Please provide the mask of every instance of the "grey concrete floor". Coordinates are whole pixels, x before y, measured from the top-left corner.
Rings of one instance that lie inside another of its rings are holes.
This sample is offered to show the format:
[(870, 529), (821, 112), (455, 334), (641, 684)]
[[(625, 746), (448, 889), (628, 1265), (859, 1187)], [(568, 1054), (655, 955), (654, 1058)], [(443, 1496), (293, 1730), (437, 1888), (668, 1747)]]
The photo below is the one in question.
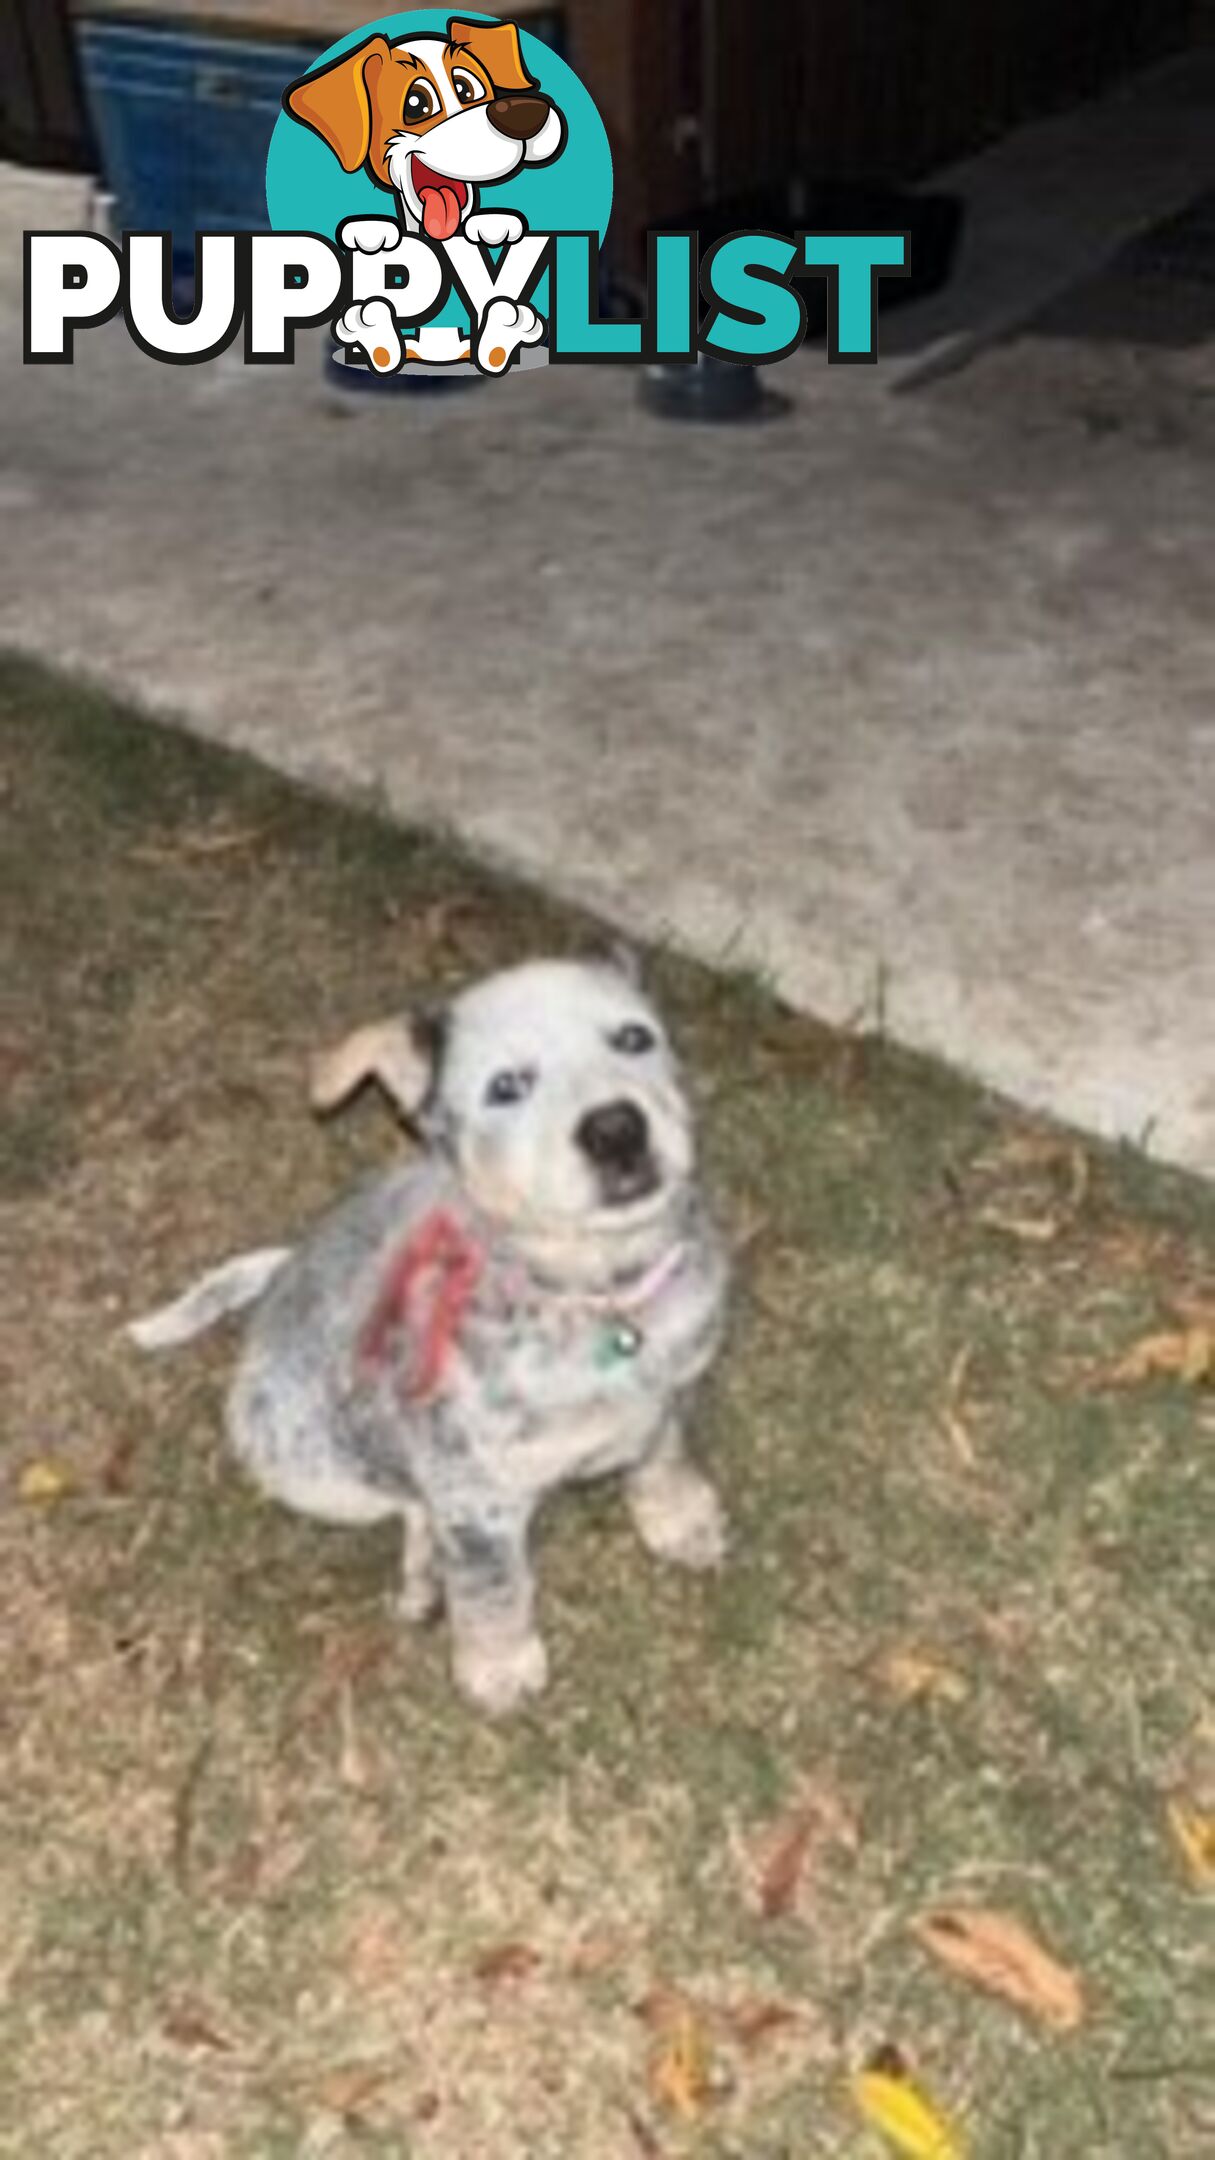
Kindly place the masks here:
[(9, 174), (0, 186), (0, 328), (6, 363), (0, 454), (5, 541), (0, 640), (77, 669), (295, 773), (345, 792), (375, 791), (400, 818), (437, 824), (633, 930), (767, 968), (790, 998), (835, 1020), (863, 1014), (1037, 1106), (1215, 1173), (1215, 345), (1126, 344), (1054, 321), (915, 395), (889, 396), (880, 370), (832, 369), (805, 352), (780, 370), (788, 416), (743, 431), (682, 430), (641, 413), (630, 376), (615, 370), (544, 371), (443, 398), (355, 399), (326, 386), (315, 340), (289, 370), (246, 370), (234, 356), (199, 370), (164, 368), (138, 354), (119, 326), (81, 335), (74, 368), (21, 369), (19, 229), (79, 220), (77, 184)]

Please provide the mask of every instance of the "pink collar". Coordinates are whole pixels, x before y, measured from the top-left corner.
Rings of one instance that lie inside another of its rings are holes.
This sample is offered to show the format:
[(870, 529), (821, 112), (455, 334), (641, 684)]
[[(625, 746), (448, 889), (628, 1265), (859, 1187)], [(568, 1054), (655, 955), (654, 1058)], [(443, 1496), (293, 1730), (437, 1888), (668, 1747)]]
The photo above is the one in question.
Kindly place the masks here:
[(568, 1302), (582, 1305), (591, 1311), (626, 1313), (639, 1311), (656, 1300), (677, 1276), (685, 1263), (689, 1249), (688, 1240), (679, 1239), (638, 1277), (607, 1291), (586, 1293), (568, 1292)]

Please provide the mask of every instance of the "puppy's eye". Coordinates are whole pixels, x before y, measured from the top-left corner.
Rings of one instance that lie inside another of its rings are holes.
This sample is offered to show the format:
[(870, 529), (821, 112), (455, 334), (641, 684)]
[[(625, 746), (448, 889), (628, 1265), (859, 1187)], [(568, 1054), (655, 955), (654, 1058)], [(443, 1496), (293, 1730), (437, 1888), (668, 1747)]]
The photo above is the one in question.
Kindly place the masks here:
[(645, 1023), (632, 1022), (623, 1024), (609, 1036), (609, 1045), (615, 1051), (627, 1056), (642, 1056), (656, 1048), (657, 1038), (653, 1029)]
[(525, 1069), (500, 1071), (491, 1078), (485, 1090), (485, 1102), (496, 1108), (520, 1103), (533, 1089), (536, 1076), (533, 1070)]
[(482, 100), (485, 95), (484, 85), (464, 69), (455, 69), (452, 74), (451, 80), (459, 102), (463, 105), (468, 105)]
[(420, 77), (412, 84), (404, 100), (403, 116), (406, 121), (416, 122), (432, 116), (439, 109), (433, 87)]

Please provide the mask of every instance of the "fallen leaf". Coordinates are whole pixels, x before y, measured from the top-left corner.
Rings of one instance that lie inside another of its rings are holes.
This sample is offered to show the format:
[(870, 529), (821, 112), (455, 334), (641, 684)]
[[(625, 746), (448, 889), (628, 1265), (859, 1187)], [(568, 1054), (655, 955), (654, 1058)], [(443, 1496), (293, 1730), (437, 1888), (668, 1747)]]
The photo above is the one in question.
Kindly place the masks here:
[(877, 1677), (899, 1703), (929, 1700), (937, 1700), (955, 1704), (964, 1700), (969, 1692), (967, 1682), (958, 1671), (933, 1652), (909, 1646), (895, 1646), (881, 1659), (875, 1669)]
[(1090, 1375), (1088, 1385), (1093, 1388), (1126, 1388), (1138, 1386), (1159, 1378), (1175, 1378), (1192, 1387), (1215, 1380), (1215, 1330), (1205, 1326), (1188, 1326), (1180, 1329), (1156, 1332), (1141, 1338), (1121, 1358)]
[(960, 1348), (951, 1362), (946, 1383), (946, 1399), (953, 1403), (959, 1402), (964, 1394), (974, 1356), (974, 1344), (967, 1343)]
[(960, 2134), (939, 2107), (904, 2071), (893, 2050), (884, 2050), (877, 2063), (854, 2075), (851, 2082), (852, 2095), (862, 2116), (905, 2160), (964, 2160), (966, 2149)]
[(340, 1741), (338, 1771), (341, 1784), (354, 1792), (366, 1792), (374, 1782), (368, 1757), (358, 1732), (355, 1714), (353, 1690), (349, 1682), (343, 1682), (339, 1691), (339, 1719)]
[(19, 1498), (32, 1505), (50, 1505), (68, 1495), (74, 1488), (74, 1477), (67, 1466), (51, 1458), (37, 1458), (28, 1462), (19, 1473), (17, 1487)]
[(756, 1889), (761, 1916), (770, 1919), (782, 1916), (792, 1908), (811, 1861), (822, 1848), (833, 1843), (855, 1852), (858, 1842), (857, 1824), (841, 1801), (823, 1785), (808, 1785), (801, 1799), (768, 1834), (760, 1850)]
[(368, 2105), (391, 2080), (394, 2073), (392, 2065), (381, 2062), (337, 2066), (324, 2074), (310, 2090), (311, 2097), (319, 2107), (348, 2121), (356, 2121), (366, 2112)]
[(979, 1173), (1003, 1177), (1009, 1172), (1023, 1184), (1037, 1174), (1056, 1189), (1063, 1188), (1070, 1215), (1079, 1212), (1088, 1194), (1091, 1182), (1091, 1159), (1083, 1146), (1057, 1133), (1030, 1130), (1006, 1132), (996, 1147), (980, 1156), (974, 1166)]
[(136, 1434), (129, 1430), (118, 1435), (111, 1445), (101, 1466), (100, 1481), (103, 1491), (112, 1496), (122, 1496), (129, 1492), (131, 1484), (131, 1470), (138, 1446)]
[(955, 1409), (947, 1405), (942, 1412), (942, 1427), (958, 1460), (964, 1469), (971, 1470), (975, 1468), (978, 1460), (977, 1451), (969, 1428), (961, 1414)]
[(127, 850), (128, 860), (140, 865), (159, 866), (181, 860), (214, 858), (254, 846), (270, 833), (271, 823), (263, 823), (257, 826), (225, 829), (207, 829), (185, 833), (174, 842), (141, 844)]
[(776, 2032), (800, 2021), (802, 2013), (793, 2006), (771, 1997), (748, 1996), (731, 2003), (713, 2004), (673, 1986), (658, 1985), (650, 1989), (634, 2006), (635, 2013), (656, 2033), (669, 2036), (688, 2017), (702, 2028), (751, 2051)]
[(673, 2017), (660, 2045), (651, 2056), (648, 2072), (649, 2087), (654, 2100), (685, 2121), (693, 2121), (702, 2113), (710, 2093), (711, 2048), (705, 2029), (691, 2004), (685, 2001)]
[(1182, 1797), (1174, 1796), (1168, 1801), (1167, 1818), (1174, 1840), (1195, 1888), (1205, 1892), (1215, 1887), (1215, 1811), (1202, 1808)]
[(1018, 1920), (1004, 1913), (981, 1909), (941, 1908), (920, 1915), (911, 1925), (917, 1941), (951, 1971), (972, 1984), (1005, 1999), (1058, 2032), (1071, 2031), (1083, 2021), (1086, 2011), (1083, 1987), (1077, 1975), (1047, 1952)]
[(181, 2004), (170, 2009), (163, 2018), (162, 2029), (164, 2036), (176, 2045), (192, 2050), (225, 2053), (232, 2052), (235, 2044), (217, 2029), (207, 2013), (193, 2005)]
[(753, 2050), (776, 2033), (799, 2021), (799, 2013), (793, 2006), (772, 1998), (750, 1998), (723, 2009), (722, 2020), (731, 2037), (747, 2050)]
[(992, 1205), (979, 1210), (978, 1220), (982, 1225), (1022, 1243), (1033, 1244), (1046, 1244), (1057, 1239), (1065, 1226), (1063, 1218), (1055, 1214), (1032, 1216), (1013, 1214)]
[(774, 1918), (787, 1913), (796, 1896), (816, 1822), (814, 1811), (804, 1806), (777, 1832), (761, 1872), (758, 1887), (760, 1909), (765, 1918)]
[(214, 1748), (214, 1733), (206, 1732), (193, 1751), (172, 1801), (171, 1865), (176, 1882), (184, 1888), (191, 1874), (193, 1834), (198, 1797)]
[(959, 1460), (965, 1469), (974, 1469), (977, 1461), (975, 1446), (964, 1412), (964, 1398), (973, 1356), (973, 1345), (965, 1345), (954, 1358), (946, 1384), (945, 1400), (941, 1414), (943, 1428)]
[(475, 1978), (484, 1985), (491, 1985), (522, 1980), (535, 1971), (541, 1963), (540, 1955), (531, 1945), (521, 1941), (506, 1941), (488, 1949), (476, 1959), (473, 1969)]

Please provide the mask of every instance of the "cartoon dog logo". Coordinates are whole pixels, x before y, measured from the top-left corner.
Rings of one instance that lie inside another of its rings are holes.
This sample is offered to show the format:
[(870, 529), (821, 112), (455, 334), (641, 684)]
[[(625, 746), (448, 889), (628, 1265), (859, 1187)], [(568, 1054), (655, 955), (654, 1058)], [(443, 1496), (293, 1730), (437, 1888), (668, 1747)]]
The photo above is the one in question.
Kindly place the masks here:
[[(564, 116), (527, 71), (515, 23), (484, 24), (452, 18), (446, 39), (431, 33), (392, 43), (381, 33), (289, 86), (283, 99), (285, 109), (324, 140), (347, 174), (362, 169), (397, 201), (398, 219), (363, 217), (346, 220), (340, 232), (341, 245), (373, 254), (398, 245), (402, 228), (439, 244), (459, 235), (492, 247), (511, 244), (527, 230), (523, 219), (512, 211), (476, 211), (477, 189), (507, 179), (524, 165), (547, 165), (559, 155), (567, 136)], [(477, 364), (489, 372), (502, 372), (520, 346), (540, 340), (545, 324), (528, 302), (493, 299), (477, 327)], [(378, 373), (395, 372), (403, 359), (393, 311), (384, 299), (348, 308), (335, 327), (341, 342), (362, 347)], [(409, 342), (405, 357), (435, 364), (469, 359), (469, 341), (437, 325)]]

